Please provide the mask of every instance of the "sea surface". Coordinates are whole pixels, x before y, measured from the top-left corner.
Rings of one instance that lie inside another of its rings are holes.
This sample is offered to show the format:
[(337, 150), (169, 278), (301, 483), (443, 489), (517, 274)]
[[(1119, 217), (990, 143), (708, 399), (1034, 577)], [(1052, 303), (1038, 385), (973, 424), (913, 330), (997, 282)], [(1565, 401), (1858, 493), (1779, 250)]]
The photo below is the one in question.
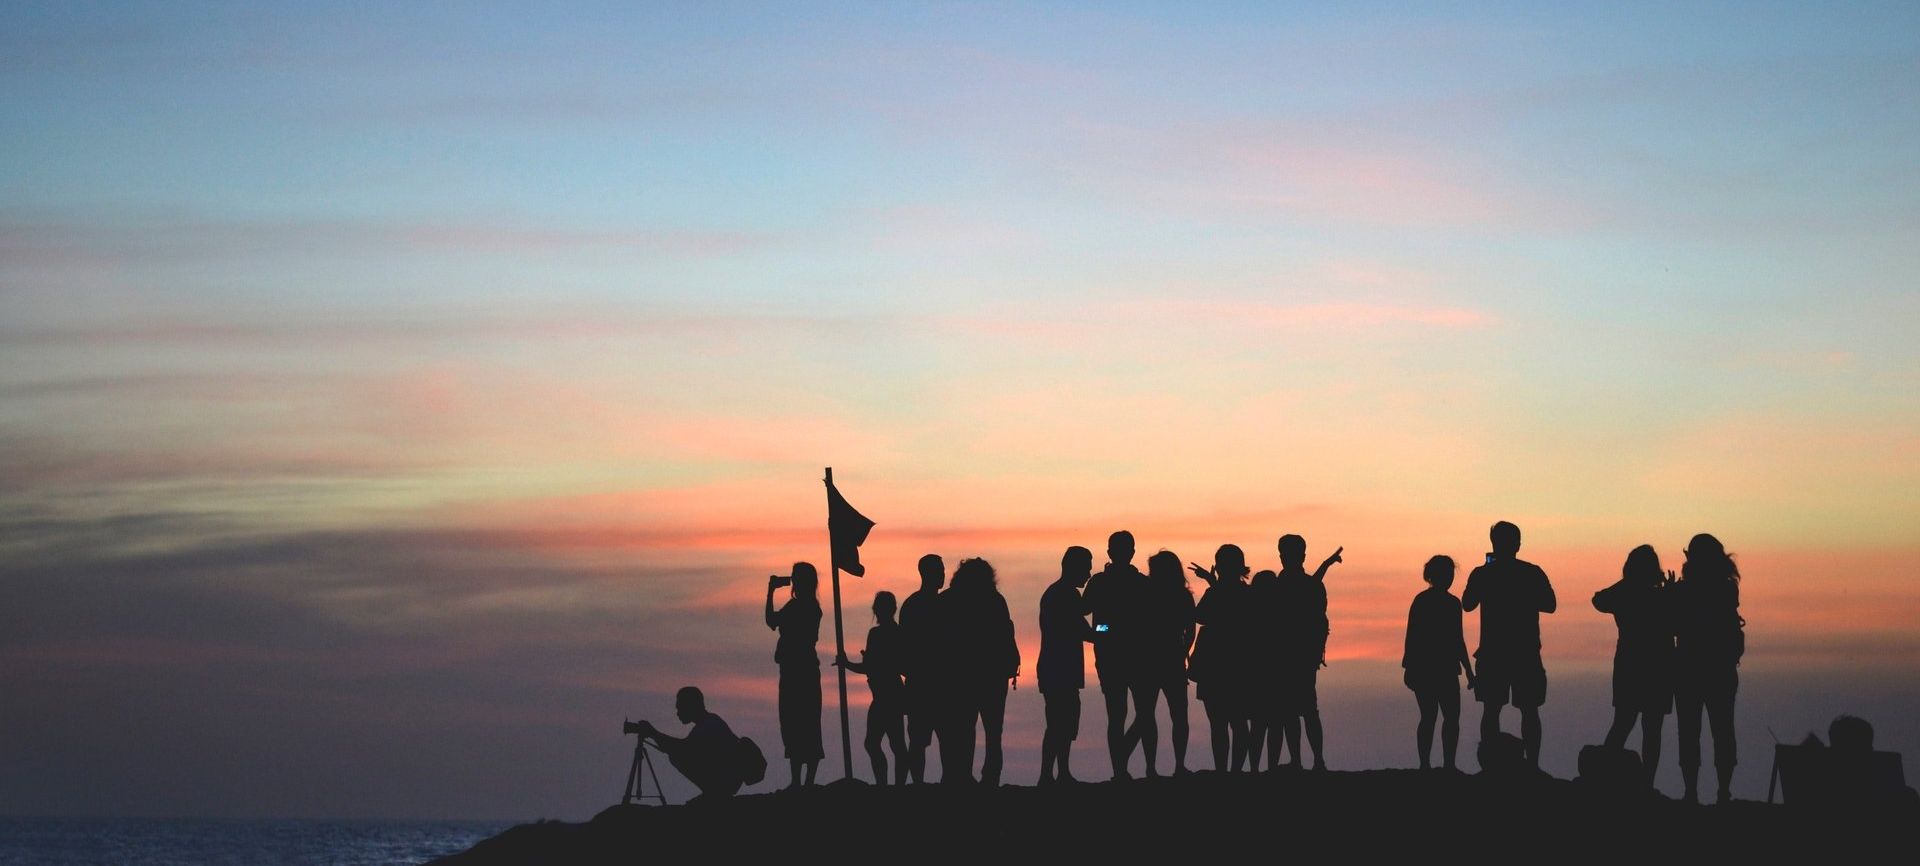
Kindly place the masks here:
[(451, 821), (40, 818), (0, 817), (0, 866), (306, 866), (412, 866), (462, 851), (513, 826), (512, 822)]

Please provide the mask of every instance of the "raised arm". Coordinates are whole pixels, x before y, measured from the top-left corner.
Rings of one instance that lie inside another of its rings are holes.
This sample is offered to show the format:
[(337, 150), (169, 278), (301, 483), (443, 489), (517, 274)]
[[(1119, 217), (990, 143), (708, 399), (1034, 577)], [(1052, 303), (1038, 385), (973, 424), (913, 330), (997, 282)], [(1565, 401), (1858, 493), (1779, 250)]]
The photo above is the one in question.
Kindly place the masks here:
[(1338, 547), (1336, 551), (1323, 562), (1313, 574), (1313, 578), (1317, 581), (1323, 580), (1326, 573), (1332, 565), (1342, 562), (1342, 557), (1343, 547)]
[(1592, 605), (1597, 611), (1610, 614), (1616, 612), (1616, 604), (1625, 582), (1624, 578), (1594, 593), (1592, 599)]
[(765, 615), (765, 623), (770, 629), (777, 630), (779, 625), (773, 598), (778, 580), (777, 576), (770, 576), (766, 592)]

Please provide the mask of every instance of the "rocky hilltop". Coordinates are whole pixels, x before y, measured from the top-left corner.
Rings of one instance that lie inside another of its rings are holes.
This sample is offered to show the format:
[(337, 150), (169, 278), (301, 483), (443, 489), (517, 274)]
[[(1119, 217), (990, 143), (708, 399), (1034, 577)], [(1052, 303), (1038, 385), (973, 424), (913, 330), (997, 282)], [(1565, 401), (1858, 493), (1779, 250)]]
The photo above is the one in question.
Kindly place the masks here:
[(639, 863), (666, 856), (718, 857), (718, 862), (770, 862), (772, 858), (863, 857), (908, 858), (903, 862), (1027, 862), (1068, 858), (1079, 864), (1134, 863), (1161, 856), (1286, 857), (1303, 854), (1354, 857), (1617, 857), (1649, 863), (1722, 857), (1762, 863), (1817, 857), (1824, 861), (1868, 856), (1898, 862), (1913, 856), (1910, 830), (1920, 818), (1913, 802), (1845, 810), (1749, 801), (1707, 806), (1683, 803), (1643, 789), (1628, 790), (1531, 773), (1505, 776), (1413, 770), (1226, 775), (1204, 772), (1184, 776), (1045, 786), (960, 787), (939, 785), (882, 787), (847, 780), (810, 789), (746, 794), (714, 803), (612, 806), (585, 823), (545, 822), (516, 826), (459, 854), (433, 861), (433, 866), (496, 866)]

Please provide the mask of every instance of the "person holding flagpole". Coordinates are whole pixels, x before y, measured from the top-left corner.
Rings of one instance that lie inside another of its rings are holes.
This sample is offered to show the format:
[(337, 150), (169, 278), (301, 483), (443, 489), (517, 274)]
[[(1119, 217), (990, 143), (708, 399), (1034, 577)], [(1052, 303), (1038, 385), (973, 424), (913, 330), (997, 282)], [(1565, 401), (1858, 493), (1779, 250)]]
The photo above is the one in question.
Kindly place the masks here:
[[(769, 576), (764, 617), (768, 627), (778, 632), (775, 659), (779, 669), (778, 710), (782, 740), (791, 771), (789, 790), (814, 784), (818, 765), (824, 756), (821, 726), (822, 698), (822, 673), (817, 648), (822, 611), (817, 598), (818, 574), (813, 564), (796, 561), (790, 574)], [(788, 602), (776, 610), (773, 593), (784, 585), (791, 589)]]
[[(840, 591), (840, 573), (844, 571), (857, 577), (864, 575), (864, 566), (859, 560), (858, 551), (875, 524), (851, 506), (839, 492), (833, 481), (832, 467), (826, 467), (824, 479), (828, 498), (828, 522), (832, 572), (832, 597), (834, 616), (835, 658), (845, 658), (845, 644)], [(845, 667), (837, 667), (840, 725), (844, 778), (853, 779), (853, 770)]]

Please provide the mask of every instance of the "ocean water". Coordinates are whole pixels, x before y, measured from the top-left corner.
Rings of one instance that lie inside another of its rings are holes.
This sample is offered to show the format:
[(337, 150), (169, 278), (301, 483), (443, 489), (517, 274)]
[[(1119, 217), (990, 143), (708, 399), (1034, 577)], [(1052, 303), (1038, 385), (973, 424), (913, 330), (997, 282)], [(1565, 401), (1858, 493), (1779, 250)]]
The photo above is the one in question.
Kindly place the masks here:
[(0, 866), (268, 866), (412, 866), (462, 851), (513, 826), (511, 822), (441, 821), (32, 818), (0, 817)]

